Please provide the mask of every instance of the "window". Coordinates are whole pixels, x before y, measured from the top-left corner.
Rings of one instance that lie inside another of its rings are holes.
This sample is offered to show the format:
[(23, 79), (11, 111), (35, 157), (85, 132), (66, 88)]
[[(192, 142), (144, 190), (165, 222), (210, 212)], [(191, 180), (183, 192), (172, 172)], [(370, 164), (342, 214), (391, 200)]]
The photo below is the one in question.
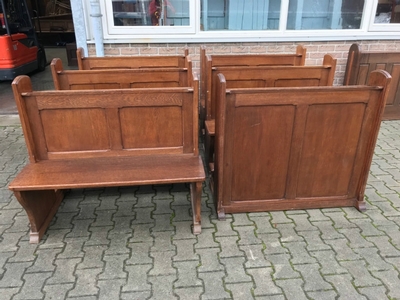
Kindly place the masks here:
[[(142, 42), (208, 42), (273, 41), (329, 40), (358, 39), (396, 39), (400, 30), (400, 0), (99, 0), (102, 7), (105, 39), (132, 40)], [(385, 32), (378, 34), (377, 31)]]

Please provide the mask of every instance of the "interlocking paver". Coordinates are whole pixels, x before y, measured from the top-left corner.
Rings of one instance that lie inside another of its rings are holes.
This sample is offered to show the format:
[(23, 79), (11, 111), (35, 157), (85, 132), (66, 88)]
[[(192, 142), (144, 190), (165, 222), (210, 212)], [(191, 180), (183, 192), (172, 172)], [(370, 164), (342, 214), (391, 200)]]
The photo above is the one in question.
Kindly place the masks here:
[(314, 291), (329, 290), (334, 288), (328, 283), (324, 280), (319, 271), (319, 269), (322, 267), (318, 264), (315, 263), (313, 264), (294, 265), (294, 269), (300, 272), (305, 284), (304, 285), (304, 291), (308, 292), (310, 291)]
[(111, 279), (113, 280), (109, 280), (103, 281), (105, 280), (99, 280), (98, 283), (99, 290), (99, 295), (98, 299), (100, 300), (119, 299), (120, 297), (121, 287), (125, 284), (125, 280), (117, 279)]
[(347, 269), (354, 279), (353, 284), (357, 287), (362, 287), (375, 286), (382, 285), (382, 282), (371, 276), (366, 267), (366, 262), (362, 260), (358, 260), (360, 261), (344, 261), (340, 262), (341, 265)]
[(178, 299), (173, 290), (173, 283), (176, 279), (176, 276), (167, 275), (167, 276), (163, 275), (165, 276), (150, 276), (149, 279), (152, 285), (152, 294), (151, 299), (159, 300), (174, 299)]
[(153, 268), (150, 270), (149, 275), (153, 276), (174, 275), (178, 272), (177, 271), (172, 265), (172, 258), (176, 255), (176, 251), (165, 251), (163, 252), (150, 252), (150, 255), (153, 259)]
[(195, 253), (194, 248), (194, 244), (198, 242), (194, 239), (189, 239), (185, 240), (174, 240), (173, 243), (176, 247), (176, 249), (177, 255), (173, 257), (173, 261), (175, 262), (180, 261), (187, 261), (194, 260), (198, 261), (199, 259), (198, 255)]
[(296, 278), (300, 277), (300, 273), (296, 272), (293, 268), (289, 261), (291, 257), (287, 254), (276, 254), (268, 256), (268, 258), (271, 262), (274, 269), (273, 278), (276, 279), (281, 279)]
[(282, 292), (281, 288), (276, 285), (275, 281), (272, 280), (272, 276), (273, 270), (271, 267), (265, 267), (263, 268), (258, 268), (248, 269), (247, 271), (252, 277), (255, 283), (254, 295), (256, 296), (281, 294)]
[(92, 269), (86, 269), (76, 270), (75, 274), (77, 278), (76, 283), (73, 289), (68, 292), (67, 296), (72, 297), (95, 296), (99, 293), (99, 289), (97, 286), (97, 278), (102, 271), (102, 268), (94, 268)]
[(246, 257), (246, 261), (245, 265), (246, 269), (252, 268), (256, 268), (265, 267), (271, 266), (271, 264), (265, 257), (263, 252), (264, 248), (264, 245), (260, 244), (255, 244), (257, 245), (245, 245), (238, 247), (245, 253)]
[(340, 275), (336, 275), (326, 276), (325, 278), (328, 282), (332, 283), (338, 294), (348, 299), (362, 299), (366, 300), (367, 298), (359, 293), (352, 283), (353, 279), (349, 274), (342, 274)]
[(199, 254), (200, 262), (200, 266), (198, 267), (198, 271), (201, 272), (207, 272), (220, 271), (224, 270), (224, 266), (221, 263), (219, 259), (218, 254), (220, 253), (220, 249), (218, 248), (206, 248), (204, 249), (197, 249), (195, 253)]
[(175, 288), (174, 292), (178, 295), (179, 299), (192, 300), (198, 300), (203, 292), (203, 287), (189, 287), (187, 288)]
[(304, 283), (302, 279), (286, 279), (284, 280), (276, 280), (276, 284), (281, 288), (287, 299), (297, 299), (295, 300), (307, 299), (307, 297), (303, 289), (303, 285)]
[(380, 279), (388, 289), (388, 291), (387, 295), (393, 299), (399, 299), (400, 297), (400, 283), (399, 272), (395, 270), (392, 270), (388, 271), (382, 271), (372, 272), (372, 275)]
[(66, 295), (68, 291), (69, 291), (73, 288), (73, 284), (71, 283), (66, 283), (68, 284), (50, 285), (46, 285), (42, 288), (45, 293), (45, 300), (61, 300), (66, 299)]
[(326, 244), (321, 238), (321, 232), (319, 231), (302, 231), (298, 233), (298, 235), (303, 237), (304, 241), (305, 241), (307, 246), (306, 247), (307, 251), (317, 251), (328, 250), (332, 248)]
[(103, 272), (99, 275), (99, 279), (101, 280), (116, 279), (123, 279), (127, 277), (127, 272), (123, 270), (125, 269), (123, 267), (125, 263), (129, 256), (127, 254), (124, 254), (120, 255), (103, 256), (103, 257), (104, 262), (105, 260), (105, 267)]
[(202, 281), (198, 278), (196, 270), (197, 264), (198, 266), (198, 261), (175, 261), (177, 262), (173, 262), (173, 266), (178, 270), (178, 280), (174, 283), (174, 287), (178, 288), (189, 287), (202, 286)]
[(296, 264), (311, 264), (316, 262), (315, 258), (311, 256), (307, 249), (306, 250), (307, 244), (304, 242), (287, 242), (289, 243), (284, 243), (284, 246), (288, 248), (291, 256), (290, 262), (295, 265)]
[(225, 276), (225, 272), (208, 272), (206, 273), (199, 273), (199, 277), (203, 280), (204, 286), (204, 292), (201, 296), (201, 300), (216, 299), (229, 299), (231, 298), (230, 294), (226, 291), (223, 281), (223, 277)]
[(216, 237), (216, 241), (221, 244), (220, 245), (221, 249), (222, 250), (219, 255), (220, 258), (242, 256), (244, 256), (244, 252), (240, 250), (238, 244), (239, 236), (230, 236), (228, 237)]
[(18, 295), (15, 296), (14, 299), (43, 299), (44, 295), (45, 294), (41, 291), (44, 283), (48, 278), (52, 276), (52, 273), (48, 272), (46, 273), (32, 273), (26, 274), (23, 276), (24, 284)]
[(250, 299), (254, 298), (252, 296), (251, 289), (253, 288), (253, 284), (251, 283), (237, 283), (235, 284), (226, 284), (227, 289), (232, 293), (232, 298), (235, 299)]

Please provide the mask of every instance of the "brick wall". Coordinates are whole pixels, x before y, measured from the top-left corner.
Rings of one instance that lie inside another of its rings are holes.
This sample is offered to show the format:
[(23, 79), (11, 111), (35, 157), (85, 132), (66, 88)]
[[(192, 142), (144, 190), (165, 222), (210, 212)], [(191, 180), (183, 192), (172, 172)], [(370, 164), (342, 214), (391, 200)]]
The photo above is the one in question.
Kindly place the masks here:
[[(194, 69), (198, 71), (200, 67), (199, 54), (201, 45), (206, 45), (208, 54), (231, 53), (237, 54), (240, 53), (294, 53), (298, 44), (304, 45), (307, 49), (306, 65), (315, 65), (322, 64), (323, 56), (328, 53), (337, 59), (337, 66), (334, 84), (341, 85), (343, 81), (349, 48), (354, 41), (333, 41), (331, 42), (285, 42), (279, 43), (275, 42), (271, 43), (224, 43), (186, 44), (105, 44), (105, 56), (133, 55), (169, 55), (182, 54), (185, 47), (189, 47), (189, 52), (193, 62)], [(357, 41), (361, 46), (361, 50), (377, 51), (400, 52), (400, 40), (390, 40), (388, 41)], [(92, 56), (96, 55), (95, 50), (95, 45), (89, 45), (89, 55)]]

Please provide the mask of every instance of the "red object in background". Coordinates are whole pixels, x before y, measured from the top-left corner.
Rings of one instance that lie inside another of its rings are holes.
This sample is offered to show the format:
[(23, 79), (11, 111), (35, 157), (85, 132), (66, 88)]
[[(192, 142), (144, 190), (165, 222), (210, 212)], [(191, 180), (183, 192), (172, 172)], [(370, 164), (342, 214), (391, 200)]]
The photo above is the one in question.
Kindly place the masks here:
[(8, 69), (15, 68), (19, 66), (24, 65), (33, 61), (37, 60), (38, 47), (36, 46), (29, 47), (22, 43), (27, 39), (27, 34), (17, 33), (10, 36), (6, 35), (0, 36), (0, 69)]

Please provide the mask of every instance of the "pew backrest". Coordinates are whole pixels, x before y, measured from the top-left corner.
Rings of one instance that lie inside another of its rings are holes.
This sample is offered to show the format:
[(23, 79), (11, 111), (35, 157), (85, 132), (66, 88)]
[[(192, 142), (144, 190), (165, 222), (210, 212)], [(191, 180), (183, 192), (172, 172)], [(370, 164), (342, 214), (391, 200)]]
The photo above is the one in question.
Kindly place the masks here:
[(367, 86), (296, 87), (280, 88), (227, 89), (223, 73), (219, 74), (218, 92), (219, 96), (216, 123), (215, 165), (217, 213), (316, 208), (321, 207), (354, 206), (360, 209), (366, 209), (363, 197), (386, 98), (390, 75), (384, 71), (374, 71), (371, 75)]
[(218, 78), (218, 74), (222, 73), (226, 79), (227, 88), (250, 88), (273, 87), (290, 87), (313, 86), (329, 86), (333, 85), (336, 67), (336, 60), (330, 55), (325, 55), (322, 66), (272, 66), (250, 67), (240, 68), (242, 67), (213, 67), (211, 75), (212, 87), (211, 93), (207, 96), (206, 103), (206, 120), (215, 119), (215, 109), (218, 98), (217, 94)]
[(183, 55), (159, 56), (122, 56), (86, 57), (83, 50), (80, 46), (77, 50), (77, 61), (79, 70), (108, 69), (131, 69), (144, 68), (167, 68), (171, 67), (180, 68), (190, 68), (189, 63), (190, 61), (188, 49), (185, 49)]
[(56, 90), (76, 90), (99, 89), (139, 88), (185, 87), (189, 87), (193, 86), (193, 73), (186, 68), (154, 68), (110, 70), (63, 70), (62, 61), (58, 58), (54, 58), (51, 63), (51, 69), (54, 85)]
[(387, 100), (383, 120), (387, 120), (400, 119), (400, 52), (384, 52), (362, 51), (360, 45), (354, 42), (349, 49), (345, 74), (343, 85), (362, 85), (367, 83), (368, 77), (373, 70), (380, 69), (386, 70), (392, 77), (392, 82), (389, 88)]
[(28, 77), (21, 77), (17, 84), (13, 85), (14, 93), (25, 135), (26, 142), (31, 163), (43, 160), (87, 157), (128, 156), (158, 154), (166, 154), (193, 153), (198, 155), (198, 78), (194, 79), (194, 87), (148, 88), (125, 89), (62, 91), (32, 91), (32, 86)]

